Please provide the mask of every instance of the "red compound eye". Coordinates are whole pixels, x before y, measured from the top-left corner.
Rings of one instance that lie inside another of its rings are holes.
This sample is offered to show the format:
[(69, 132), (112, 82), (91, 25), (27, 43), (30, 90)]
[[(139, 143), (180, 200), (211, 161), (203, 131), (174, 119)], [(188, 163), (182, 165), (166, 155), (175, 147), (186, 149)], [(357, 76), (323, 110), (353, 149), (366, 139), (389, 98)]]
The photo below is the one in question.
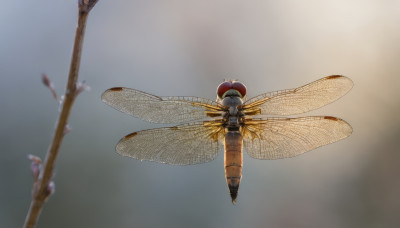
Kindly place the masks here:
[(246, 89), (245, 85), (240, 82), (236, 81), (235, 80), (232, 84), (232, 89), (234, 89), (238, 91), (242, 96), (243, 98), (246, 94)]
[(222, 98), (223, 94), (228, 91), (228, 90), (232, 88), (232, 83), (228, 81), (226, 81), (222, 83), (218, 86), (217, 91), (217, 93), (218, 97)]

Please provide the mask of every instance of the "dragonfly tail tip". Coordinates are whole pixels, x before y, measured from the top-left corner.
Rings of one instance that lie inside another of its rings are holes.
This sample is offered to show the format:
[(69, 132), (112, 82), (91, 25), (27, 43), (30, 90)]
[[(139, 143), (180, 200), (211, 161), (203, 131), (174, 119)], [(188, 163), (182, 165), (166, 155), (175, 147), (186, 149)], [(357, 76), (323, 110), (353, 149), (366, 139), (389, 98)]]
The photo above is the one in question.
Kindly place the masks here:
[(236, 204), (236, 200), (237, 198), (239, 185), (237, 184), (235, 185), (229, 185), (230, 194), (232, 201), (233, 204)]

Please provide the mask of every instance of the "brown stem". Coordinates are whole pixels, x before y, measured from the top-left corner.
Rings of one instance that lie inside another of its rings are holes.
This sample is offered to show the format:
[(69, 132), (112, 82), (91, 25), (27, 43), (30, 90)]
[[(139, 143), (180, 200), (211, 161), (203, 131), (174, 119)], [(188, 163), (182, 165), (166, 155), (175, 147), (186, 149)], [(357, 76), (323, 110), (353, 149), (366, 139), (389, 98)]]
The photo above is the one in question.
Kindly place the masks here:
[(52, 179), (55, 164), (64, 134), (64, 130), (68, 122), (69, 115), (73, 104), (77, 94), (77, 82), (81, 58), (82, 46), (87, 18), (89, 11), (80, 9), (79, 12), (78, 23), (75, 36), (74, 47), (71, 62), (67, 86), (61, 112), (57, 124), (51, 145), (50, 146), (45, 159), (44, 166), (37, 183), (34, 184), (33, 195), (32, 201), (25, 221), (24, 227), (35, 227), (40, 214), (46, 199), (50, 196), (52, 192), (49, 185)]

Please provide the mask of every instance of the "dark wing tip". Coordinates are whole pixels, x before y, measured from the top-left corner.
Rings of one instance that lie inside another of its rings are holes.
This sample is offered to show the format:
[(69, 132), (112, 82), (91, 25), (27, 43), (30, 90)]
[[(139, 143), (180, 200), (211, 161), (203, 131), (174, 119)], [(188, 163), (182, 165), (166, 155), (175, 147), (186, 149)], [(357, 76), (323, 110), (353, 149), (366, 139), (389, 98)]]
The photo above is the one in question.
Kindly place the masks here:
[(342, 138), (345, 138), (352, 134), (353, 130), (352, 126), (347, 122), (344, 120), (343, 119), (331, 116), (324, 116), (323, 118), (328, 120), (341, 122), (342, 132), (342, 133), (346, 136)]
[(352, 87), (354, 83), (353, 82), (349, 77), (342, 75), (330, 75), (332, 76), (328, 76), (324, 78), (329, 80), (332, 79), (343, 79), (349, 81), (349, 83), (347, 84), (351, 85), (350, 89)]
[(112, 88), (111, 88), (102, 93), (101, 98), (103, 102), (107, 103), (107, 99), (110, 94), (111, 91), (111, 93), (114, 92), (119, 92), (123, 90), (125, 88), (121, 87), (114, 87)]
[[(343, 92), (342, 95), (342, 96), (344, 95), (353, 88), (354, 84), (354, 83), (350, 78), (343, 75), (332, 75), (324, 78), (322, 79), (328, 80), (332, 80), (330, 79), (337, 80), (339, 83), (340, 81), (340, 87), (337, 88), (341, 88)], [(339, 86), (338, 84), (337, 86)]]
[(327, 119), (335, 121), (339, 121), (340, 119), (336, 117), (330, 116), (324, 116), (324, 119)]
[(139, 133), (135, 132), (132, 132), (134, 133), (131, 133), (123, 137), (125, 138), (122, 139), (128, 139), (137, 135)]
[(123, 87), (114, 87), (109, 89), (106, 91), (111, 91), (115, 92), (118, 91), (122, 91), (123, 89)]
[(326, 79), (333, 79), (342, 77), (346, 77), (345, 76), (339, 75), (330, 75), (332, 76), (327, 76)]

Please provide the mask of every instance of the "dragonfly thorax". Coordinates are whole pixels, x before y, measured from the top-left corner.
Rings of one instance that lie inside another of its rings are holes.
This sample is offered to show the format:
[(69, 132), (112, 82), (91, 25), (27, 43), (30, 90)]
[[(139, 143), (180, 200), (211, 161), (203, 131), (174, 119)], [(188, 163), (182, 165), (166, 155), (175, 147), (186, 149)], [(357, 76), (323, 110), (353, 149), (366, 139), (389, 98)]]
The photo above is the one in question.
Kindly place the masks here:
[(228, 107), (236, 106), (236, 107), (243, 104), (243, 103), (242, 99), (238, 96), (228, 96), (223, 99), (222, 100), (221, 104)]
[(243, 113), (237, 108), (243, 104), (243, 102), (241, 98), (237, 96), (230, 96), (224, 98), (221, 103), (225, 106), (227, 107), (227, 109), (223, 115), (226, 120), (226, 127), (231, 129), (235, 129), (239, 128), (240, 124), (240, 120), (243, 115)]
[(238, 106), (242, 105), (243, 103), (242, 99), (240, 97), (236, 96), (229, 96), (224, 98), (221, 103), (225, 106), (229, 108), (226, 111), (229, 116), (237, 116), (238, 114)]

